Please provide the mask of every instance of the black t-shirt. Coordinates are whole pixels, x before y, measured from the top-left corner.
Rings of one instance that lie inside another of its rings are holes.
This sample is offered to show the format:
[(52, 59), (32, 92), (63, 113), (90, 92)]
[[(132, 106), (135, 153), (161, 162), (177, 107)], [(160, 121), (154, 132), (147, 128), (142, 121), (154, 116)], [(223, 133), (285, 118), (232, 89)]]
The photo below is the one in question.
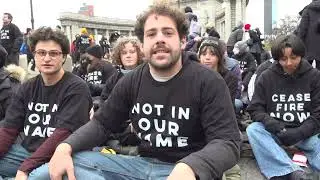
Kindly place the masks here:
[[(22, 36), (21, 32), (18, 27), (14, 24), (11, 23), (7, 25), (4, 25), (0, 31), (0, 41), (1, 45), (5, 48), (9, 55), (12, 52), (17, 53), (15, 52), (19, 52), (21, 44), (22, 44)], [(20, 42), (16, 40), (19, 38)]]
[(21, 85), (8, 108), (5, 119), (1, 123), (1, 127), (10, 128), (17, 128), (19, 131), (23, 131), (25, 136), (22, 142), (22, 146), (32, 153), (53, 133), (56, 128), (62, 128), (67, 129), (73, 132), (89, 120), (89, 112), (92, 106), (92, 101), (89, 90), (86, 84), (83, 80), (69, 72), (65, 72), (65, 73), (61, 80), (54, 85), (50, 86), (45, 86), (42, 79), (41, 74)]
[(90, 37), (86, 35), (82, 35), (76, 39), (76, 43), (77, 49), (78, 49), (80, 53), (85, 53), (85, 51), (90, 45)]
[[(108, 99), (102, 106), (95, 115), (95, 119), (99, 121), (104, 127), (104, 129), (109, 130), (113, 133), (120, 132), (122, 123), (128, 119), (131, 119), (133, 127), (142, 141), (139, 147), (139, 151), (142, 156), (149, 157), (154, 157), (167, 162), (176, 162), (192, 153), (200, 150), (209, 142), (214, 139), (227, 139), (236, 142), (239, 135), (235, 121), (235, 116), (230, 96), (224, 79), (218, 74), (194, 61), (184, 58), (183, 67), (180, 72), (167, 82), (159, 82), (153, 79), (150, 73), (149, 67), (146, 63), (119, 80)], [(211, 152), (214, 153), (222, 153), (220, 152)]]
[(112, 65), (112, 64), (103, 60), (102, 59), (96, 67), (91, 69), (85, 77), (85, 80), (90, 83), (95, 84), (105, 84), (106, 80), (113, 75), (116, 71), (116, 70)]

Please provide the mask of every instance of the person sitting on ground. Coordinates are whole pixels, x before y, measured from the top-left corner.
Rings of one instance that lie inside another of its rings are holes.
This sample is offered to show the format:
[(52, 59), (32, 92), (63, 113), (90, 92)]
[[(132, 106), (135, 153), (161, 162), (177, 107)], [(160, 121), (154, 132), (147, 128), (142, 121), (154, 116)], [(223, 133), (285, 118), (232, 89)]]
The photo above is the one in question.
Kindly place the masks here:
[(233, 50), (234, 54), (233, 58), (239, 61), (242, 77), (242, 87), (243, 85), (242, 91), (246, 91), (251, 77), (254, 73), (256, 69), (256, 65), (257, 66), (253, 55), (249, 52), (249, 48), (246, 42), (247, 41), (240, 41), (236, 43), (234, 48)]
[(238, 84), (238, 80), (236, 76), (228, 70), (226, 69), (223, 44), (218, 38), (210, 37), (206, 37), (202, 42), (199, 48), (198, 52), (198, 56), (201, 63), (202, 64), (218, 72), (224, 79), (227, 84), (228, 88), (230, 92), (231, 100), (235, 102), (235, 98)]
[[(7, 109), (5, 117), (0, 123), (0, 174), (3, 178), (16, 176), (16, 179), (22, 179), (33, 178), (30, 172), (45, 163), (49, 161), (57, 145), (70, 135), (74, 131), (86, 123), (89, 119), (89, 111), (92, 106), (92, 102), (89, 90), (85, 82), (76, 76), (63, 70), (62, 66), (69, 52), (69, 42), (67, 37), (60, 31), (54, 31), (49, 27), (42, 27), (30, 35), (29, 40), (30, 48), (34, 53), (36, 66), (40, 74), (22, 84), (17, 91), (12, 97), (11, 103)], [(15, 140), (22, 131), (24, 135), (21, 144), (15, 144)]]
[[(57, 147), (56, 151), (49, 164), (50, 177), (55, 178), (60, 178), (67, 172), (69, 178), (119, 179), (123, 178), (142, 179), (176, 179), (193, 180), (197, 179), (208, 180), (221, 178), (223, 172), (232, 167), (238, 162), (240, 137), (228, 88), (222, 77), (216, 72), (209, 69), (194, 61), (189, 60), (185, 52), (181, 51), (181, 46), (187, 35), (187, 27), (184, 14), (168, 5), (162, 4), (152, 5), (139, 17), (135, 27), (135, 33), (141, 42), (146, 62), (122, 78), (117, 84), (107, 100), (95, 114), (94, 118), (76, 132)], [(77, 152), (89, 149), (108, 139), (109, 135), (124, 130), (120, 127), (127, 119), (131, 119), (133, 128), (140, 138), (139, 152), (140, 156), (123, 156), (93, 152)], [(39, 179), (47, 179), (49, 175), (45, 173)], [(43, 170), (49, 167), (43, 166)]]
[(0, 122), (5, 116), (6, 110), (10, 103), (13, 95), (14, 93), (18, 88), (21, 83), (24, 79), (26, 75), (26, 73), (23, 68), (20, 67), (13, 64), (9, 65), (8, 67), (4, 67), (4, 65), (6, 61), (7, 55), (8, 55), (5, 49), (0, 45)]
[[(227, 84), (230, 94), (232, 100), (234, 103), (236, 94), (238, 83), (238, 79), (232, 72), (227, 69), (226, 68), (224, 54), (225, 50), (224, 49), (225, 43), (218, 39), (219, 38), (211, 37), (206, 37), (202, 42), (199, 49), (198, 54), (201, 64), (202, 64), (215, 71), (219, 72), (219, 73), (223, 78)], [(225, 172), (225, 176), (229, 178), (232, 176), (232, 179), (241, 179), (240, 167), (237, 165)]]
[(88, 64), (87, 68), (87, 72), (84, 77), (84, 79), (87, 83), (89, 87), (91, 94), (92, 97), (100, 96), (102, 89), (103, 89), (108, 78), (110, 78), (116, 71), (112, 64), (102, 59), (103, 57), (103, 53), (102, 49), (99, 45), (95, 45), (86, 49), (86, 53), (84, 55)]
[(113, 74), (107, 81), (103, 90), (101, 94), (101, 100), (104, 102), (108, 98), (116, 84), (124, 75), (130, 72), (134, 69), (140, 64), (142, 63), (143, 54), (140, 48), (140, 43), (138, 39), (127, 37), (123, 37), (118, 39), (115, 45), (114, 50), (112, 57), (112, 58), (116, 64), (116, 68), (119, 70)]
[(271, 58), (271, 56), (268, 50), (266, 50), (265, 45), (266, 44), (262, 44), (261, 59), (260, 57), (261, 61), (261, 64), (266, 61), (270, 60)]
[(271, 66), (261, 74), (257, 81), (251, 103), (248, 108), (252, 118), (255, 122), (250, 125), (247, 129), (248, 138), (260, 169), (263, 175), (270, 179), (277, 179), (302, 180), (306, 179), (306, 174), (301, 167), (293, 162), (285, 151), (282, 146), (295, 146), (305, 154), (311, 167), (318, 172), (320, 171), (320, 140), (319, 136), (320, 130), (320, 72), (312, 67), (304, 58), (305, 52), (305, 48), (301, 39), (294, 35), (279, 36), (273, 44), (271, 50), (272, 56), (275, 61)]

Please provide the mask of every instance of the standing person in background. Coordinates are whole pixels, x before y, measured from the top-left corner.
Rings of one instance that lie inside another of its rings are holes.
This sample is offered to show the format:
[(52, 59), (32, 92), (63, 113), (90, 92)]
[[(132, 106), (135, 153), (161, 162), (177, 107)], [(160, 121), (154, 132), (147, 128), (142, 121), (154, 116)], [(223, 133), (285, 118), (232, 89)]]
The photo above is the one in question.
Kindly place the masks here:
[(12, 22), (13, 16), (9, 13), (4, 13), (3, 16), (3, 26), (0, 31), (0, 43), (6, 50), (8, 54), (8, 57), (6, 63), (5, 61), (5, 65), (12, 64), (19, 65), (19, 57), (20, 45), (21, 47), (23, 41), (23, 37), (21, 32), (19, 28), (14, 24)]
[(90, 38), (89, 36), (86, 28), (81, 28), (80, 34), (81, 32), (80, 36), (77, 36), (75, 44), (76, 46), (76, 50), (78, 51), (79, 55), (76, 57), (79, 59), (76, 59), (76, 63), (79, 62), (81, 55), (85, 53), (85, 50), (89, 47), (91, 43)]
[(316, 61), (316, 68), (320, 70), (320, 53), (319, 49), (320, 35), (320, 1), (318, 0), (313, 0), (310, 4), (305, 7), (302, 12), (302, 16), (297, 32), (297, 36), (301, 38), (304, 43), (306, 47), (306, 55), (305, 57), (311, 65), (314, 60)]
[(242, 41), (243, 37), (244, 30), (243, 29), (243, 24), (241, 21), (240, 24), (232, 30), (232, 31), (228, 39), (227, 44), (227, 51), (228, 57), (232, 57), (233, 54), (233, 50), (234, 46), (238, 41)]

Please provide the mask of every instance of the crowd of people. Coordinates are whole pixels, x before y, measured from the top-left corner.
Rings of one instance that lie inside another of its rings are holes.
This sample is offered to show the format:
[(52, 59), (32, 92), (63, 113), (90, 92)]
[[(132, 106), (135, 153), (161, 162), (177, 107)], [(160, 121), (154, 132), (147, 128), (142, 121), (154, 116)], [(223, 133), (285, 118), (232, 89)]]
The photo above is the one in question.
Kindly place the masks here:
[[(320, 61), (317, 50), (309, 46), (310, 41), (320, 37), (320, 22), (311, 19), (317, 14), (320, 18), (320, 1), (314, 1), (303, 10), (301, 23), (294, 33), (278, 37), (272, 44), (271, 53), (264, 49), (262, 34), (258, 28), (252, 29), (250, 24), (239, 23), (232, 31), (227, 41), (222, 40), (214, 25), (207, 25), (204, 30), (190, 7), (186, 7), (183, 12), (164, 3), (156, 3), (138, 16), (134, 29), (135, 37), (122, 36), (118, 33), (113, 33), (108, 38), (104, 36), (97, 43), (84, 27), (71, 43), (60, 28), (41, 27), (35, 30), (28, 29), (24, 36), (12, 22), (12, 14), (4, 13), (0, 44), (0, 179), (14, 177), (19, 180), (32, 179), (49, 179), (58, 180), (63, 178), (74, 179), (136, 179), (235, 180), (241, 179), (241, 168), (238, 164), (244, 134), (247, 134), (249, 142), (261, 173), (268, 179), (277, 180), (301, 180), (308, 179), (305, 169), (296, 163), (287, 149), (294, 148), (307, 159), (307, 163), (314, 172), (320, 172), (320, 72), (310, 64), (313, 60)], [(41, 73), (30, 79), (25, 78), (26, 72), (18, 66), (19, 56), (22, 52), (27, 54), (28, 62)], [(72, 72), (64, 70), (63, 65), (70, 54), (74, 66)], [(245, 113), (250, 114), (250, 122), (243, 118)]]

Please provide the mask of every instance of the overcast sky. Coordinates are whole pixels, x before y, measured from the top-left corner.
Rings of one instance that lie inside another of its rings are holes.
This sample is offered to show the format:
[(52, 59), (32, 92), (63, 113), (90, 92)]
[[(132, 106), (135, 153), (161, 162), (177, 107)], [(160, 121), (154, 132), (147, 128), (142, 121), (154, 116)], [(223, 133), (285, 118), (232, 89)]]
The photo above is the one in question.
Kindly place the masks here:
[[(77, 12), (84, 2), (85, 3), (94, 5), (95, 15), (100, 16), (114, 17), (130, 19), (135, 19), (136, 15), (148, 7), (152, 0), (33, 0), (34, 17), (35, 21), (35, 27), (44, 26), (55, 26), (60, 23), (57, 21), (60, 12)], [(25, 32), (26, 27), (31, 27), (30, 14), (30, 0), (8, 0), (0, 6), (0, 16), (2, 17), (2, 12), (11, 12), (14, 18), (12, 22), (19, 26), (21, 31)], [(312, 0), (277, 0), (277, 16), (280, 18), (286, 15), (295, 15)], [(250, 21), (253, 26), (258, 26), (261, 20), (255, 20), (259, 22), (255, 22), (254, 19), (257, 19), (257, 12), (264, 12), (256, 9), (263, 9), (263, 0), (250, 0), (249, 3), (247, 15), (248, 16), (247, 20)], [(262, 18), (263, 20), (263, 13), (261, 13)]]

